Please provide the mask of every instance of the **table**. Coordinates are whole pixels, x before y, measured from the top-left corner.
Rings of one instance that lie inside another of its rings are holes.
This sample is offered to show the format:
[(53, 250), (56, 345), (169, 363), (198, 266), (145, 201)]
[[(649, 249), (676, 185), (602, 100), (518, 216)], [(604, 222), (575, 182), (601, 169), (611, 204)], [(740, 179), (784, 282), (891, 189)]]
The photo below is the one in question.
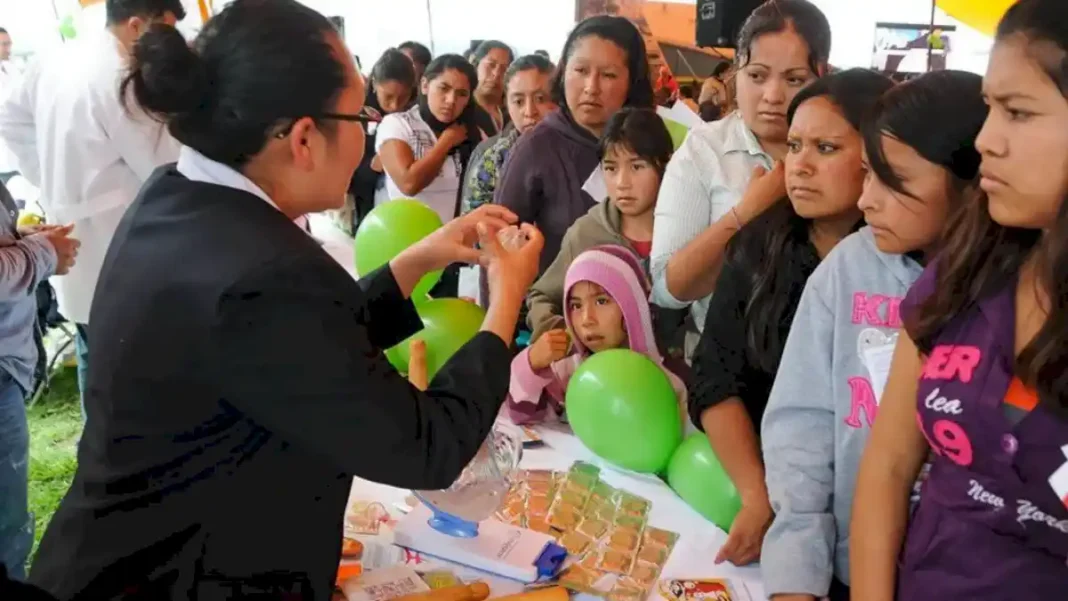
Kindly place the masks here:
[[(739, 568), (729, 564), (714, 565), (712, 561), (717, 551), (726, 539), (724, 532), (698, 514), (672, 492), (667, 485), (656, 477), (620, 471), (594, 455), (562, 423), (535, 428), (545, 443), (543, 447), (524, 452), (521, 467), (525, 469), (546, 469), (566, 471), (574, 461), (586, 461), (602, 467), (602, 479), (613, 486), (647, 498), (653, 504), (649, 524), (676, 532), (681, 536), (660, 578), (726, 578), (738, 585), (744, 585), (753, 601), (766, 601), (757, 566)], [(376, 500), (385, 504), (392, 514), (396, 514), (395, 504), (402, 504), (410, 492), (356, 478), (352, 486), (349, 500)], [(456, 566), (457, 575), (464, 578), (479, 577), (490, 583), (494, 597), (519, 592), (524, 585)], [(651, 598), (659, 598), (655, 591)]]

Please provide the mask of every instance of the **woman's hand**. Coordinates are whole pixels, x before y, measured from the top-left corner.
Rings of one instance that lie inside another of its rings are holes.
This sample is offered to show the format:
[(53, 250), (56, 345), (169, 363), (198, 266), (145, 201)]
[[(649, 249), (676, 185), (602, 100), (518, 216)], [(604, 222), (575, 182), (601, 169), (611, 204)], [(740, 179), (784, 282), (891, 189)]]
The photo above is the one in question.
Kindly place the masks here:
[(483, 224), (488, 231), (497, 232), (516, 222), (517, 218), (510, 210), (499, 205), (485, 205), (465, 215), (454, 219), (402, 252), (390, 262), (390, 268), (401, 290), (407, 298), (421, 277), (431, 271), (442, 269), (453, 263), (477, 264), (482, 260), (482, 253), (474, 246), (479, 237), (478, 224)]
[(450, 150), (464, 142), (468, 136), (467, 125), (456, 123), (447, 128), (439, 137), (438, 143), (443, 145)]
[[(486, 270), (491, 300), (491, 303), (504, 300), (521, 302), (538, 275), (540, 254), (544, 245), (543, 234), (532, 224), (523, 224), (518, 228), (493, 231), (484, 220), (478, 227), (483, 255), (480, 261)], [(476, 214), (479, 210), (495, 205), (484, 205), (470, 215)]]
[(503, 230), (493, 230), (485, 220), (478, 224), (479, 241), (483, 252), (481, 263), (486, 270), (490, 295), (489, 307), (481, 329), (496, 335), (507, 344), (512, 344), (518, 316), (528, 290), (538, 275), (540, 254), (544, 245), (544, 239), (540, 231), (532, 225), (524, 224), (518, 228), (510, 227)]
[(479, 240), (479, 223), (484, 224), (493, 234), (517, 222), (517, 217), (512, 211), (500, 205), (486, 204), (465, 215), (455, 218), (414, 245), (407, 252), (419, 253), (428, 266), (427, 271), (443, 268), (453, 263), (479, 264), (484, 254), (474, 246)]
[(554, 329), (546, 332), (531, 345), (528, 357), (531, 369), (536, 372), (548, 367), (553, 363), (565, 357), (570, 346), (570, 339), (566, 330), (560, 329)]
[(715, 559), (716, 565), (726, 561), (738, 566), (744, 566), (759, 560), (763, 539), (772, 522), (774, 515), (765, 495), (763, 502), (743, 503), (742, 509), (737, 515), (730, 529), (727, 540), (718, 553)]
[(370, 168), (374, 171), (378, 173), (383, 173), (384, 169), (382, 163), (380, 155), (376, 154), (372, 159), (370, 164)]
[(754, 169), (750, 182), (745, 193), (735, 209), (739, 221), (743, 224), (747, 223), (758, 217), (766, 210), (787, 195), (785, 184), (784, 165), (782, 161), (777, 161), (770, 172), (760, 166)]

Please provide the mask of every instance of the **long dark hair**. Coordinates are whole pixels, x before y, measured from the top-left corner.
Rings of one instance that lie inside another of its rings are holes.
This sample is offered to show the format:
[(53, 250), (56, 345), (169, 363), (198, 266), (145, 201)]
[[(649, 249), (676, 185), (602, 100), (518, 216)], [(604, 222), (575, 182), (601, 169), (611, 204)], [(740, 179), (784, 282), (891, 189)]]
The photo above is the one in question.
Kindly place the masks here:
[[(745, 308), (747, 359), (765, 372), (774, 373), (778, 367), (785, 342), (781, 334), (781, 324), (791, 317), (796, 308), (790, 301), (797, 296), (790, 291), (802, 288), (807, 277), (783, 266), (801, 265), (805, 274), (810, 273), (816, 264), (805, 264), (804, 259), (809, 256), (809, 231), (811, 220), (798, 216), (787, 197), (783, 197), (759, 218), (741, 229), (728, 245), (727, 260), (749, 271), (752, 291)], [(792, 123), (797, 110), (807, 100), (823, 97), (834, 103), (859, 134), (862, 121), (883, 93), (893, 87), (893, 82), (886, 77), (865, 69), (851, 69), (815, 81), (801, 90), (792, 101), (787, 113), (788, 122)], [(750, 268), (755, 261), (759, 264), (757, 269)], [(854, 230), (864, 222), (859, 219)]]
[(110, 26), (123, 23), (135, 17), (151, 19), (161, 17), (168, 12), (174, 14), (178, 21), (182, 21), (186, 16), (186, 12), (181, 0), (107, 0), (105, 7), (105, 14), (106, 24)]
[(906, 144), (931, 163), (942, 166), (954, 176), (958, 190), (962, 190), (976, 179), (981, 157), (973, 144), (989, 112), (982, 98), (982, 78), (975, 74), (959, 71), (946, 70), (929, 73), (898, 86), (883, 96), (874, 109), (874, 118), (865, 121), (862, 130), (869, 165), (875, 176), (897, 194), (918, 200), (904, 186), (901, 178), (887, 161), (883, 146), (883, 135), (888, 135)]
[[(1068, 328), (1068, 249), (1064, 242), (1068, 237), (1068, 202), (1062, 201), (1055, 223), (1045, 237), (1040, 230), (1006, 227), (998, 224), (990, 216), (985, 196), (960, 213), (948, 238), (944, 252), (938, 258), (934, 293), (923, 301), (915, 313), (906, 317), (905, 327), (921, 351), (930, 352), (937, 336), (947, 325), (986, 296), (1014, 282), (1032, 253), (1037, 253), (1036, 282), (1048, 293), (1050, 304), (1049, 315), (1036, 335), (1016, 358), (1014, 372), (1027, 384), (1035, 388), (1042, 404), (1068, 420), (1068, 355), (1065, 351)], [(1041, 64), (1053, 83), (1068, 97), (1068, 6), (1061, 0), (1021, 0), (1008, 10), (999, 25), (996, 38), (998, 42), (1020, 35), (1031, 45), (1053, 46), (1060, 51), (1055, 53), (1037, 49), (1030, 55)]]
[(612, 42), (626, 53), (627, 57), (629, 78), (628, 94), (623, 106), (642, 108), (654, 108), (653, 88), (645, 48), (645, 43), (638, 29), (627, 18), (605, 15), (600, 15), (585, 19), (572, 30), (565, 43), (558, 68), (551, 84), (553, 100), (566, 114), (570, 115), (570, 109), (567, 105), (564, 83), (568, 63), (575, 45), (584, 38), (594, 36)]
[(400, 44), (397, 48), (403, 52), (407, 51), (411, 53), (413, 62), (417, 63), (425, 68), (433, 59), (431, 52), (425, 45), (415, 41), (407, 41)]
[(513, 50), (506, 43), (496, 40), (487, 40), (482, 42), (472, 51), (470, 62), (477, 68), (478, 64), (493, 50), (505, 50), (508, 54), (508, 60), (509, 64), (516, 59)]
[(506, 91), (510, 82), (517, 74), (531, 70), (535, 70), (544, 75), (551, 75), (555, 67), (549, 59), (537, 54), (533, 54), (520, 57), (511, 63), (504, 76), (504, 84)]
[(393, 48), (388, 48), (374, 65), (372, 69), (370, 78), (373, 83), (382, 83), (390, 81), (395, 81), (405, 84), (414, 90), (415, 86), (420, 82), (415, 82), (416, 72), (412, 60), (400, 50)]
[(809, 50), (808, 64), (812, 72), (818, 76), (824, 74), (828, 63), (831, 47), (831, 28), (825, 15), (818, 7), (806, 0), (769, 0), (754, 10), (740, 29), (737, 44), (737, 64), (742, 68), (749, 62), (752, 43), (758, 38), (766, 34), (783, 32), (792, 29), (804, 40)]
[(409, 102), (417, 93), (417, 85), (415, 68), (412, 60), (400, 50), (393, 48), (388, 48), (373, 66), (367, 87), (365, 105), (380, 112), (384, 112), (378, 101), (376, 90), (378, 85), (388, 82), (398, 82), (406, 86), (409, 91)]
[[(328, 18), (294, 0), (278, 0), (270, 2), (235, 1), (206, 23), (191, 47), (175, 28), (156, 23), (135, 43), (130, 71), (121, 83), (122, 99), (131, 91), (135, 101), (148, 113), (165, 123), (175, 139), (213, 160), (234, 167), (240, 167), (263, 149), (268, 139), (289, 121), (306, 117), (314, 118), (333, 111), (338, 97), (347, 84), (345, 67), (337, 58), (329, 37), (338, 35)], [(332, 121), (316, 119), (319, 126), (327, 135), (335, 131)]]

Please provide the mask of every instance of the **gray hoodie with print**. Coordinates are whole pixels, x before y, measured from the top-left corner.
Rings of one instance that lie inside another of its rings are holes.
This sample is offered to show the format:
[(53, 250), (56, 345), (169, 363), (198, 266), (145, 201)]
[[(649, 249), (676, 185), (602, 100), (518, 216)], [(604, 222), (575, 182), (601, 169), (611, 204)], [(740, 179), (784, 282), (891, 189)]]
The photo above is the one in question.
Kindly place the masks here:
[(894, 343), (900, 323), (899, 306), (909, 287), (920, 276), (923, 266), (906, 256), (885, 254), (877, 248), (870, 228), (864, 228), (841, 241), (817, 268), (805, 286), (763, 418), (761, 435), (769, 496), (776, 515), (764, 541), (760, 565), (767, 595), (794, 593), (827, 596), (832, 576), (849, 585), (849, 528), (857, 468), (878, 407), (878, 374), (872, 378), (873, 353)]

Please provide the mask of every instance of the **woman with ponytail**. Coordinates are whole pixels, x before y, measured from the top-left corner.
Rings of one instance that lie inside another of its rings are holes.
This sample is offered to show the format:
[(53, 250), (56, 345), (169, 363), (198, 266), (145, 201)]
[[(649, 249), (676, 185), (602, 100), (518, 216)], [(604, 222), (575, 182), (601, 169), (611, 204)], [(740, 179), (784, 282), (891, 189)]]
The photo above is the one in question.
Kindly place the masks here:
[[(125, 215), (104, 263), (93, 307), (96, 353), (89, 376), (88, 421), (80, 443), (77, 475), (41, 542), (29, 579), (60, 599), (137, 599), (330, 598), (340, 556), (343, 512), (353, 476), (407, 488), (448, 488), (487, 437), (508, 392), (509, 348), (522, 300), (536, 273), (542, 236), (534, 227), (524, 226), (526, 245), (504, 251), (494, 234), (516, 218), (503, 207), (487, 206), (448, 224), (357, 282), (292, 220), (302, 215), (339, 207), (363, 152), (366, 90), (350, 53), (327, 18), (294, 0), (236, 0), (207, 23), (191, 47), (174, 28), (153, 27), (136, 46), (124, 89), (139, 106), (163, 121), (181, 146), (178, 163), (158, 169)], [(423, 326), (408, 296), (424, 273), (457, 262), (486, 264), (492, 300), (480, 332), (454, 355), (422, 392), (391, 368), (383, 353)]]

